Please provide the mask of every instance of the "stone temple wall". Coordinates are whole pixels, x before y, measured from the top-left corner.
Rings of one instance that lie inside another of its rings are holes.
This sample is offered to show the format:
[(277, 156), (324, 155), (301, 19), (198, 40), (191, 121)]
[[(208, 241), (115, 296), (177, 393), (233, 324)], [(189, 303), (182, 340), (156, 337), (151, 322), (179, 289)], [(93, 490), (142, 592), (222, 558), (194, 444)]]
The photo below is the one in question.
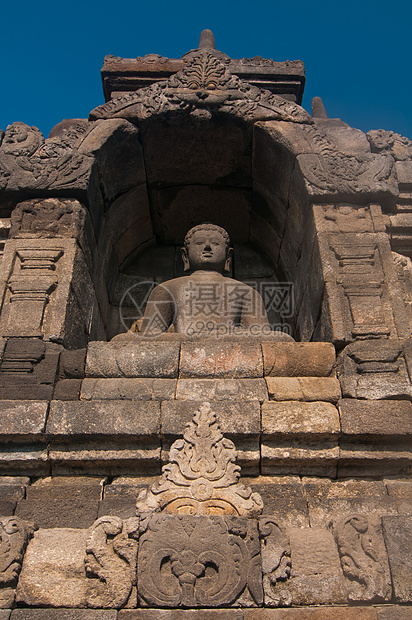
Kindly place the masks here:
[[(407, 620), (412, 618), (412, 487), (411, 483), (412, 375), (411, 317), (412, 265), (412, 142), (396, 133), (379, 130), (365, 134), (327, 115), (319, 99), (313, 101), (313, 117), (300, 107), (304, 78), (302, 65), (255, 59), (231, 60), (203, 37), (200, 46), (177, 61), (152, 55), (136, 61), (108, 58), (102, 71), (107, 102), (90, 113), (89, 119), (64, 120), (44, 139), (38, 129), (14, 122), (0, 138), (0, 620)], [(130, 326), (149, 286), (183, 274), (177, 252), (189, 227), (210, 220), (228, 230), (236, 250), (232, 275), (239, 280), (293, 286), (293, 304), (267, 307), (270, 321), (291, 332), (296, 341), (278, 342), (270, 338), (183, 339), (168, 333), (159, 339), (109, 340)]]

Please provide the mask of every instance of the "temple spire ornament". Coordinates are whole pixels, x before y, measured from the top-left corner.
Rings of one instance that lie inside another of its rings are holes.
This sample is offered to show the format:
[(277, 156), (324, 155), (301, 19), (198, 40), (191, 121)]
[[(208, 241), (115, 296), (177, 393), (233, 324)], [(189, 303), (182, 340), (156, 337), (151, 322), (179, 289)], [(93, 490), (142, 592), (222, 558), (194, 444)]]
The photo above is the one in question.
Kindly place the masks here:
[(262, 512), (263, 503), (259, 494), (239, 483), (240, 468), (236, 463), (236, 448), (232, 441), (224, 437), (209, 402), (205, 402), (194, 414), (193, 419), (187, 426), (183, 434), (183, 439), (176, 440), (172, 445), (170, 451), (169, 464), (164, 466), (161, 479), (148, 490), (142, 490), (137, 499), (137, 514), (163, 511), (168, 513), (198, 515), (234, 515), (254, 517)]

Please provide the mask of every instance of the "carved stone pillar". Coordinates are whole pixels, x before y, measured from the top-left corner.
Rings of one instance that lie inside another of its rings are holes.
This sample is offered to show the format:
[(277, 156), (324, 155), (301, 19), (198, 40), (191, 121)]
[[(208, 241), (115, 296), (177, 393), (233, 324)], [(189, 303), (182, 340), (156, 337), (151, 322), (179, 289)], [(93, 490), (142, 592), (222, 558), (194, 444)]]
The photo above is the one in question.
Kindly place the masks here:
[(345, 204), (343, 205), (314, 205), (313, 210), (318, 248), (324, 285), (324, 293), (321, 323), (319, 333), (320, 337), (338, 343), (345, 343), (358, 339), (381, 338), (404, 338), (410, 336), (410, 328), (402, 293), (401, 285), (398, 279), (383, 216), (379, 205), (370, 205), (366, 207)]

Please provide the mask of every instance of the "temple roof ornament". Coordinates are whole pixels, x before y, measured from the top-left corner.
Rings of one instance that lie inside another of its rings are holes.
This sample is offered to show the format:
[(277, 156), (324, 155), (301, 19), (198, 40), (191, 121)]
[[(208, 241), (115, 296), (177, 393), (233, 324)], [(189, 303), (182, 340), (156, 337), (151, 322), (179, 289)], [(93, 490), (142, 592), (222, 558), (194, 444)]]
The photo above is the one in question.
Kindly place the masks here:
[(161, 479), (148, 490), (143, 490), (138, 496), (136, 505), (138, 514), (142, 513), (163, 511), (169, 513), (200, 515), (221, 514), (247, 516), (253, 517), (261, 513), (263, 505), (260, 495), (238, 482), (241, 468), (236, 464), (236, 449), (234, 443), (222, 435), (219, 425), (209, 403), (205, 402), (194, 414), (193, 419), (187, 426), (183, 434), (183, 439), (176, 440), (171, 446), (168, 465), (164, 465)]

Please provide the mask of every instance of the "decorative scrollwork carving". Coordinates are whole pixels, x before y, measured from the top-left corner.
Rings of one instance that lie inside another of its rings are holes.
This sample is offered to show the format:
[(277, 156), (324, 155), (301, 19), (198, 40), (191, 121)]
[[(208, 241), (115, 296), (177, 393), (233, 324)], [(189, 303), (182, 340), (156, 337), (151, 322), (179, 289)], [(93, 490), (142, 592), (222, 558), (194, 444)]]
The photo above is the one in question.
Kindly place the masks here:
[(349, 599), (355, 601), (371, 601), (375, 602), (389, 600), (391, 593), (391, 583), (387, 555), (380, 525), (377, 520), (373, 521), (371, 517), (361, 514), (350, 516), (334, 525), (333, 531), (338, 548), (343, 572), (350, 582), (349, 589)]
[(34, 524), (22, 520), (15, 516), (11, 517), (5, 517), (0, 519), (0, 608), (10, 608), (14, 602), (15, 594), (15, 589), (20, 571), (23, 558), (27, 545), (36, 528)]
[(261, 518), (259, 521), (259, 529), (261, 537), (262, 570), (263, 574), (263, 588), (265, 596), (265, 603), (270, 605), (281, 606), (291, 605), (291, 594), (286, 590), (282, 589), (281, 584), (289, 578), (291, 569), (291, 551), (288, 537), (286, 535), (277, 523), (271, 518)]
[(254, 516), (261, 512), (263, 504), (259, 495), (239, 483), (240, 467), (235, 464), (236, 456), (236, 448), (232, 441), (223, 437), (216, 419), (216, 414), (212, 411), (209, 403), (204, 403), (194, 415), (193, 420), (186, 428), (182, 438), (174, 442), (170, 451), (169, 464), (163, 467), (163, 472), (160, 482), (152, 486), (151, 491), (143, 490), (137, 500), (137, 509), (138, 513), (164, 510), (171, 513), (188, 514), (233, 514)]
[(125, 606), (132, 595), (132, 591), (136, 583), (137, 542), (139, 534), (139, 520), (134, 517), (123, 522), (120, 518), (112, 516), (106, 516), (98, 519), (90, 529), (86, 547), (85, 567), (87, 577), (96, 578), (90, 585), (87, 597), (89, 607), (105, 608), (112, 607), (116, 608)]

